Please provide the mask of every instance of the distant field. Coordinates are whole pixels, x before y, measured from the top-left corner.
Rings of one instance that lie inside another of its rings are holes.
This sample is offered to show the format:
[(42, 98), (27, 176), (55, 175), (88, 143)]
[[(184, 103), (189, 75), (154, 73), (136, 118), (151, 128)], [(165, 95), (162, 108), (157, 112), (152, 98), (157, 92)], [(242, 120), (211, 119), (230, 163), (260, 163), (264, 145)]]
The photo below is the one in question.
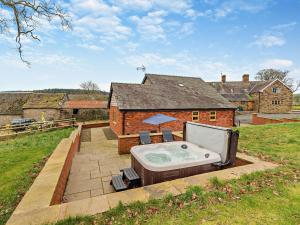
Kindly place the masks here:
[(47, 158), (52, 152), (61, 140), (69, 136), (72, 130), (70, 127), (69, 129), (65, 129), (36, 134), (11, 140), (0, 142), (0, 216), (0, 225), (5, 224), (18, 203), (22, 197), (26, 192), (42, 168)]

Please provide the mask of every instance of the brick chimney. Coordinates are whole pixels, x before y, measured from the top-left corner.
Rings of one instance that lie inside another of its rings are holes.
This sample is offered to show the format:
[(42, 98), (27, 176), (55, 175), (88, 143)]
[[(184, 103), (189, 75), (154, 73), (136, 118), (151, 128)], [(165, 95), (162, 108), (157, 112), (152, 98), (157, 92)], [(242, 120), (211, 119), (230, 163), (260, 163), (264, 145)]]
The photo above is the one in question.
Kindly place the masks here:
[(249, 81), (249, 74), (244, 74), (242, 78), (244, 83), (248, 83)]
[(226, 81), (226, 75), (224, 73), (222, 76), (221, 74), (221, 79), (222, 83), (225, 83)]

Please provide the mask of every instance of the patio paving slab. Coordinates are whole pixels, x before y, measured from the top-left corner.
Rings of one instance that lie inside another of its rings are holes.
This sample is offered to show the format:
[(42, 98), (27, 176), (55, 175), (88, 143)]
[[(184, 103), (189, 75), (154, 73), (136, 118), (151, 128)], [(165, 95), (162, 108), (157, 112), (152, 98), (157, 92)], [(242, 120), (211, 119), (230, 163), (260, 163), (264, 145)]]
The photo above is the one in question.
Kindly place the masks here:
[(90, 128), (91, 136), (90, 140), (85, 140), (85, 142), (81, 142), (80, 151), (76, 153), (72, 162), (72, 165), (65, 192), (65, 200), (68, 202), (74, 201), (82, 199), (85, 194), (90, 193), (89, 197), (93, 196), (97, 196), (114, 192), (114, 190), (110, 183), (112, 176), (120, 174), (120, 169), (130, 167), (131, 163), (130, 156), (120, 156), (117, 151), (117, 140), (107, 140), (102, 128)]

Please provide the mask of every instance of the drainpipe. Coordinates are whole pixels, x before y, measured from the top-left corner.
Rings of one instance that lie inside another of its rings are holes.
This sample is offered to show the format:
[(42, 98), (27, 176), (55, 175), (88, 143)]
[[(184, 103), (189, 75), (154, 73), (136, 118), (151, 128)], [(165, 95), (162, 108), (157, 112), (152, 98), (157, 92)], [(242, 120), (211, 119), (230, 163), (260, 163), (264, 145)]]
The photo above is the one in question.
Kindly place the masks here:
[(125, 121), (126, 117), (125, 116), (126, 112), (123, 111), (122, 114), (122, 135), (125, 135)]
[(260, 111), (260, 99), (261, 101), (260, 96), (261, 98), (260, 94), (262, 93), (258, 92), (259, 96), (258, 107), (258, 114)]

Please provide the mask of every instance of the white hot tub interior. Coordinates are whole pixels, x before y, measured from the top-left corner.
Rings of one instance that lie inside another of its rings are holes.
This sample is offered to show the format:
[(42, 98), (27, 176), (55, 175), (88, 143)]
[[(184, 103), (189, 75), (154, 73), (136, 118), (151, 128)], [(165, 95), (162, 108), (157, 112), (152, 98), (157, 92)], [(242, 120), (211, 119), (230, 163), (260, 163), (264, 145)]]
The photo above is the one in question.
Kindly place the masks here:
[(192, 166), (201, 165), (222, 161), (220, 155), (216, 153), (200, 147), (191, 143), (183, 141), (176, 141), (174, 142), (164, 143), (144, 145), (140, 146), (136, 146), (131, 149), (131, 154), (133, 154), (145, 168), (152, 170), (168, 170), (176, 168), (180, 168)]

